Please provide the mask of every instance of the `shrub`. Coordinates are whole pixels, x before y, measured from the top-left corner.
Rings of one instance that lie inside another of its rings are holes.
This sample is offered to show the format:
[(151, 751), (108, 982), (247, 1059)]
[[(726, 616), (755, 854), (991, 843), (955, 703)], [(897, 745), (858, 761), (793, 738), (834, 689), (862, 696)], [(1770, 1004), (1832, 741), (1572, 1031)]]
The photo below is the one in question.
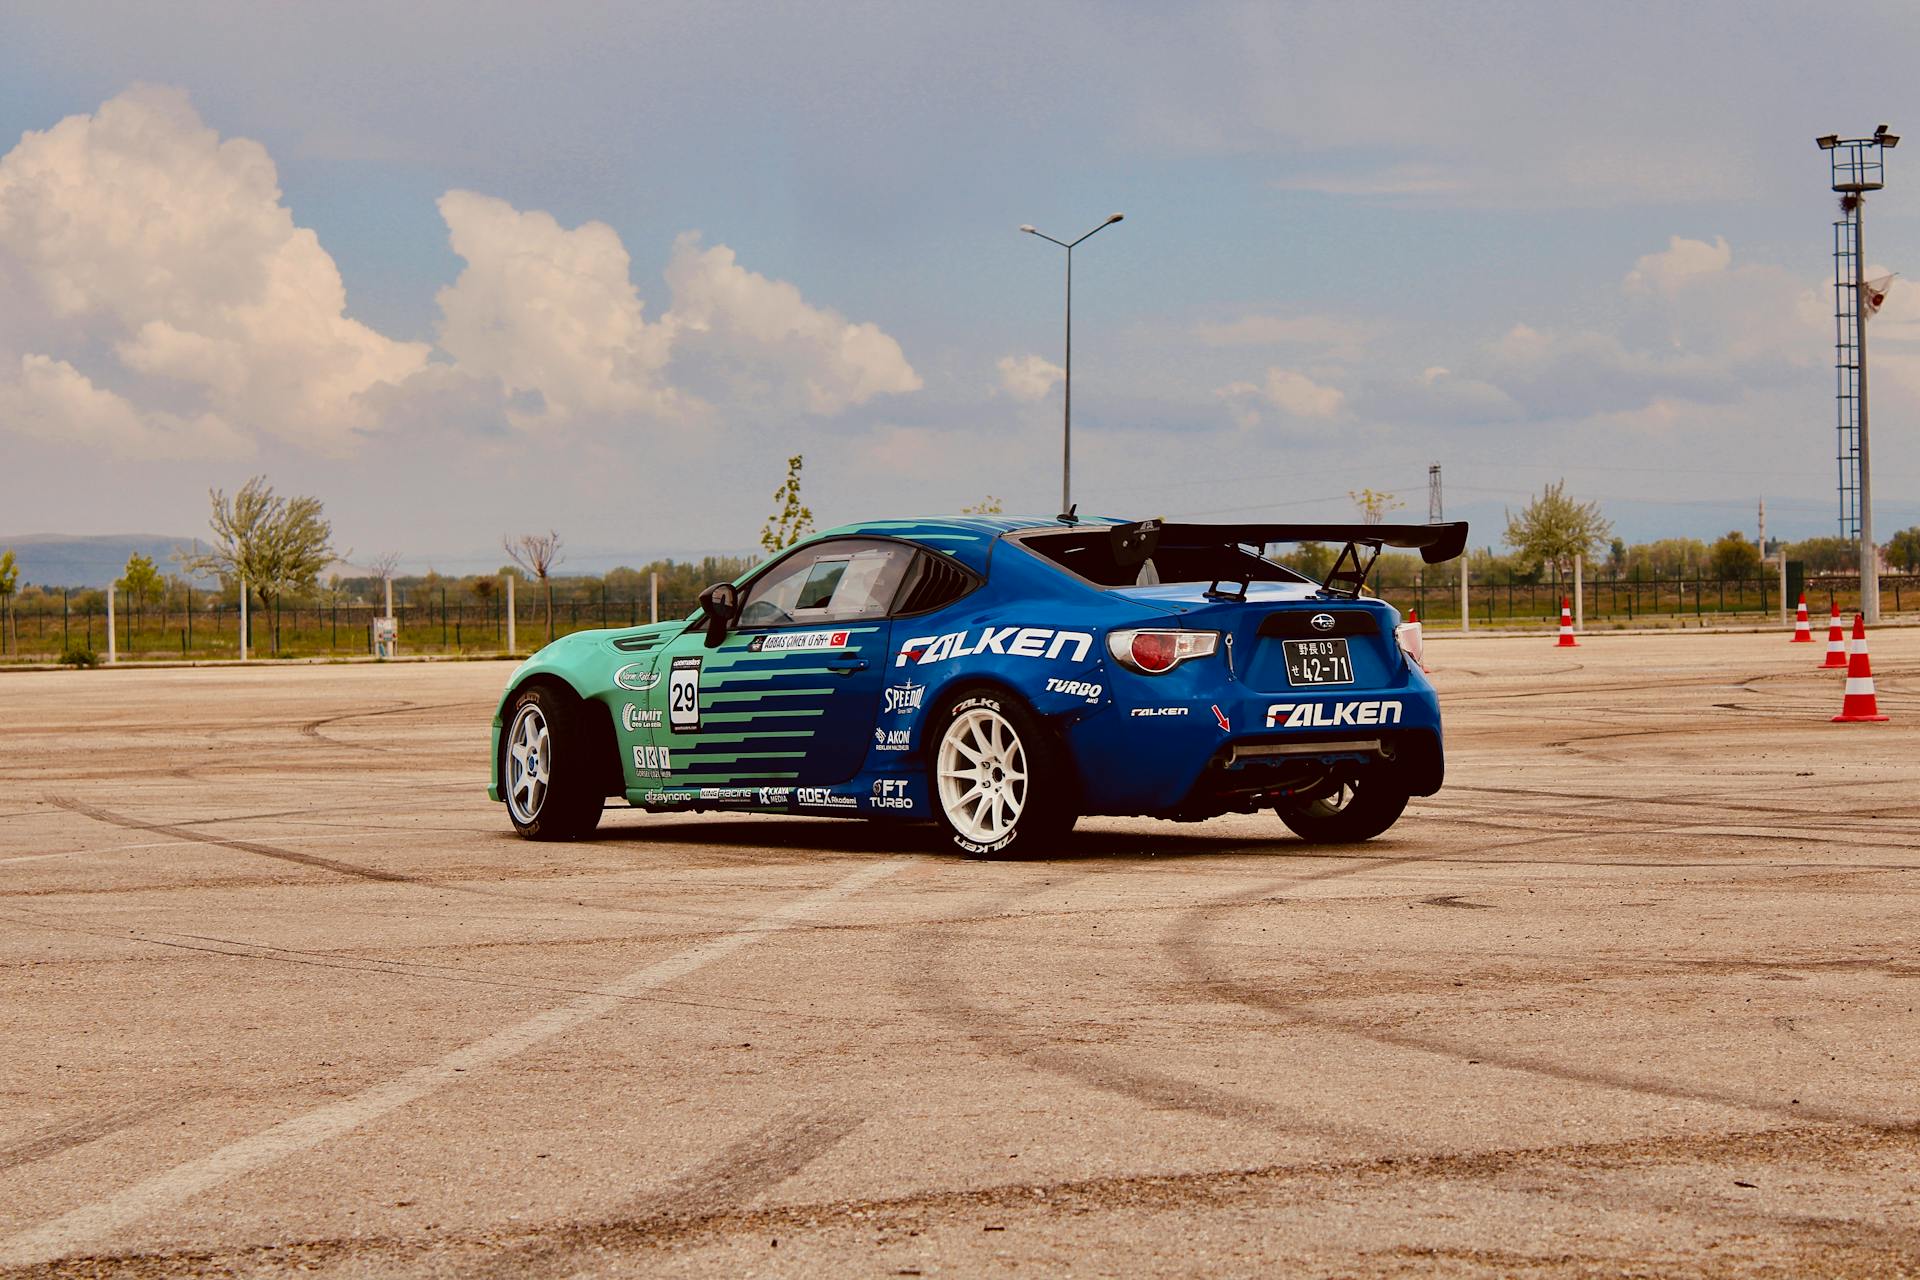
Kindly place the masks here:
[(92, 668), (98, 665), (98, 655), (92, 650), (80, 645), (71, 645), (62, 654), (59, 661), (63, 665), (79, 668)]

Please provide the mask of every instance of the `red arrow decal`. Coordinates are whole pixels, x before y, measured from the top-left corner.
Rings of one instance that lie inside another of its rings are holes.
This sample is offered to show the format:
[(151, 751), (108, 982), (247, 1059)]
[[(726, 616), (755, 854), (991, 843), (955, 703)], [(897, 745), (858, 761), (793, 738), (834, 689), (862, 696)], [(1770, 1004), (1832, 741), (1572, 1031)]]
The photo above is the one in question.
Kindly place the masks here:
[(1228, 718), (1220, 709), (1216, 704), (1211, 708), (1218, 723), (1223, 732), (1230, 732), (1230, 726)]

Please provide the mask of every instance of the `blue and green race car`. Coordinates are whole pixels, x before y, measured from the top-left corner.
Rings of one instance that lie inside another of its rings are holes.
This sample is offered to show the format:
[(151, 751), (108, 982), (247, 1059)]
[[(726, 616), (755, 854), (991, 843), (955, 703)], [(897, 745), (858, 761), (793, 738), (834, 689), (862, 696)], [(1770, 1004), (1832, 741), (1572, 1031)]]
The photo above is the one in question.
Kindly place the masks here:
[[(514, 670), (493, 723), (494, 775), (489, 792), (528, 839), (576, 839), (594, 830), (610, 798), (648, 811), (738, 810), (935, 822), (957, 848), (978, 858), (1044, 855), (1085, 815), (1145, 815), (1182, 821), (1269, 810), (1310, 842), (1365, 841), (1392, 826), (1412, 796), (1437, 792), (1445, 773), (1439, 703), (1418, 662), (1418, 641), (1388, 604), (1363, 593), (1367, 573), (1383, 545), (1417, 550), (1429, 564), (1461, 554), (1466, 525), (1207, 524), (1079, 518), (952, 517), (866, 522), (830, 530), (792, 547), (735, 582), (710, 586), (689, 619), (568, 634)], [(1346, 544), (1323, 583), (1264, 555), (1267, 546), (1311, 540)]]

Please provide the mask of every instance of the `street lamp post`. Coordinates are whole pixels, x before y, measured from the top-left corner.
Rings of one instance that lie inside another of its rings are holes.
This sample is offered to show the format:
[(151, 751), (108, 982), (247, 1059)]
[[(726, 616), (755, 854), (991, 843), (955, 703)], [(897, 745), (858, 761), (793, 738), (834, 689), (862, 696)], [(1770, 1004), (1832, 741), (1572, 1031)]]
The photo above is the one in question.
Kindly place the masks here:
[(1063, 468), (1061, 513), (1072, 512), (1071, 491), (1071, 346), (1072, 251), (1075, 247), (1106, 227), (1123, 220), (1124, 214), (1116, 212), (1100, 224), (1071, 242), (1058, 240), (1025, 223), (1019, 230), (1060, 246), (1067, 251), (1063, 431)]

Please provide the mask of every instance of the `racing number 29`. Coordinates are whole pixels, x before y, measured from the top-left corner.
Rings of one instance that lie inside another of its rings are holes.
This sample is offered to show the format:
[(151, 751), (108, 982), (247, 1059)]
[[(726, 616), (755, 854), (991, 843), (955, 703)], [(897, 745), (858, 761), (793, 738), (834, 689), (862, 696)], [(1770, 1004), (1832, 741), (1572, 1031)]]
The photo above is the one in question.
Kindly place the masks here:
[(675, 730), (695, 730), (699, 724), (699, 692), (701, 657), (675, 658), (669, 675), (669, 725)]

